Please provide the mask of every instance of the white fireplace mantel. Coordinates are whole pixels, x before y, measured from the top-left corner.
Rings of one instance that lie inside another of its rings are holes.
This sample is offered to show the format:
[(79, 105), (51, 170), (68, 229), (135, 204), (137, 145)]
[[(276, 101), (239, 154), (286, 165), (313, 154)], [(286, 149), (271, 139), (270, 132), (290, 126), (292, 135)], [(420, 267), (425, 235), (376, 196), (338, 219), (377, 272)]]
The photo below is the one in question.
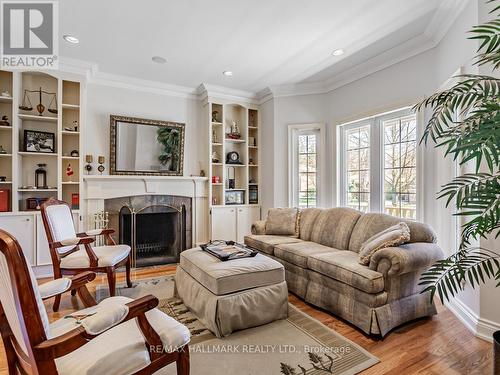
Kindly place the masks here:
[(84, 196), (86, 211), (87, 227), (90, 227), (90, 219), (95, 213), (104, 210), (104, 200), (114, 198), (139, 195), (174, 195), (188, 197), (192, 198), (193, 238), (193, 243), (197, 244), (206, 242), (208, 234), (208, 180), (206, 177), (192, 176), (169, 176), (125, 175), (88, 175), (83, 177), (84, 183)]

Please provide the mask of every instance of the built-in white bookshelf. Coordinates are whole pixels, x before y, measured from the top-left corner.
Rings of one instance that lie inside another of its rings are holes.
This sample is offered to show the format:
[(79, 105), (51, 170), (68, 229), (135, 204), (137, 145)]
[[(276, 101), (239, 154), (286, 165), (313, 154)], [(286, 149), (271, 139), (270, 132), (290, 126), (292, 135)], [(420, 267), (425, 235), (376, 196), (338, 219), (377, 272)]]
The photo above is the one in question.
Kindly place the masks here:
[[(259, 114), (257, 107), (251, 107), (240, 104), (208, 102), (207, 107), (209, 126), (209, 179), (210, 185), (209, 190), (210, 206), (223, 206), (230, 205), (226, 201), (227, 192), (236, 191), (243, 191), (244, 197), (243, 205), (260, 205), (259, 183), (260, 171), (258, 166), (260, 133)], [(236, 152), (239, 156), (240, 164), (232, 164), (228, 162), (227, 157), (230, 152)], [(240, 138), (230, 138), (230, 133), (233, 122), (237, 124), (240, 134)], [(229, 188), (229, 180), (234, 172), (234, 188)], [(219, 161), (213, 159), (214, 153), (218, 156)]]
[[(0, 190), (8, 190), (9, 198), (8, 212), (18, 212), (31, 211), (27, 203), (29, 198), (34, 198), (38, 201), (53, 196), (68, 202), (75, 210), (79, 208), (76, 204), (76, 197), (79, 201), (82, 179), (82, 155), (81, 128), (83, 121), (81, 110), (82, 83), (45, 73), (37, 72), (16, 72), (0, 71), (0, 117), (8, 116), (9, 125), (0, 123), (0, 144), (3, 150), (0, 154), (0, 176), (6, 181), (0, 181)], [(32, 146), (27, 146), (25, 136), (29, 133), (38, 132), (50, 133), (46, 136), (54, 141), (44, 142), (44, 147), (34, 151)], [(36, 188), (35, 171), (41, 163), (45, 165), (47, 185), (46, 189)], [(69, 165), (74, 173), (69, 177), (66, 172)]]

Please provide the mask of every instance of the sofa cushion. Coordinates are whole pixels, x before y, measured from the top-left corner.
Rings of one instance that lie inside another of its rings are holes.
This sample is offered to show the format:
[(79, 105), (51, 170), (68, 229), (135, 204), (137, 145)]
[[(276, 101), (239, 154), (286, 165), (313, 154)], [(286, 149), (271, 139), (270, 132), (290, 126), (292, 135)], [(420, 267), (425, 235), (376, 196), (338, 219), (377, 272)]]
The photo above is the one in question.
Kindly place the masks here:
[(274, 255), (277, 257), (295, 265), (305, 268), (307, 268), (307, 260), (308, 256), (315, 254), (331, 252), (338, 252), (340, 251), (323, 245), (312, 242), (304, 241), (304, 242), (284, 244), (277, 245), (274, 249)]
[(349, 208), (333, 208), (322, 210), (315, 221), (310, 240), (317, 243), (327, 246), (342, 250), (347, 249), (352, 231), (357, 221), (361, 215), (359, 211)]
[(384, 291), (384, 278), (382, 274), (358, 263), (359, 256), (358, 253), (350, 251), (340, 251), (338, 252), (314, 254), (309, 256), (307, 264), (310, 269), (329, 277), (342, 282), (369, 293), (378, 293)]
[(271, 208), (268, 212), (266, 223), (266, 235), (274, 235), (293, 236), (298, 237), (298, 218), (299, 212), (297, 208)]
[(302, 242), (300, 239), (292, 237), (281, 236), (271, 235), (248, 235), (244, 237), (244, 241), (246, 245), (253, 248), (268, 254), (273, 254), (275, 246), (280, 244)]
[(280, 263), (262, 254), (258, 254), (252, 258), (242, 258), (224, 262), (204, 251), (198, 248), (194, 248), (181, 252), (180, 260), (180, 267), (190, 275), (194, 279), (215, 295), (223, 295), (264, 286), (277, 284), (285, 281), (284, 268)]
[(406, 223), (401, 222), (384, 230), (376, 234), (363, 243), (359, 253), (359, 263), (366, 266), (369, 266), (372, 255), (376, 252), (384, 248), (391, 247), (396, 247), (410, 240), (410, 231)]
[(357, 222), (353, 230), (349, 241), (349, 245), (348, 249), (352, 251), (358, 252), (365, 241), (374, 235), (400, 222), (405, 222), (408, 226), (410, 230), (410, 238), (409, 243), (420, 242), (425, 242), (432, 243), (436, 242), (436, 235), (432, 228), (429, 225), (415, 221), (396, 217), (380, 213), (368, 213), (362, 215)]
[(307, 208), (302, 210), (301, 210), (299, 218), (299, 238), (305, 241), (310, 241), (313, 229), (317, 218), (322, 211), (322, 209), (316, 208)]

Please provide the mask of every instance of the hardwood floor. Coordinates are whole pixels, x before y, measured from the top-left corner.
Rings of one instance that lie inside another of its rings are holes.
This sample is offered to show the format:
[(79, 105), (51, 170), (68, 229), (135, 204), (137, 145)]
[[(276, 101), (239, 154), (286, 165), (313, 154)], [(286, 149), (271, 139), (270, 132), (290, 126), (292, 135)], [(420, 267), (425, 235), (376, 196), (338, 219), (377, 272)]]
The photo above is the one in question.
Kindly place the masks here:
[[(467, 329), (451, 312), (441, 305), (438, 306), (439, 314), (433, 318), (423, 319), (400, 327), (381, 340), (374, 339), (365, 335), (348, 323), (327, 313), (307, 304), (295, 296), (290, 295), (289, 301), (303, 311), (339, 333), (357, 343), (380, 359), (380, 363), (363, 372), (364, 375), (378, 375), (437, 374), (441, 375), (492, 374), (492, 348), (491, 344), (475, 337)], [(62, 299), (59, 313), (52, 313), (52, 300), (46, 301), (46, 305), (50, 321), (56, 320), (72, 311), (82, 308), (76, 297), (72, 297), (67, 292)], [(158, 267), (131, 271), (133, 280), (171, 274), (175, 273), (175, 265)], [(2, 343), (0, 346), (0, 375), (7, 374), (7, 367)], [(89, 288), (95, 290), (96, 285), (105, 284), (106, 280), (104, 276), (99, 275)], [(118, 273), (118, 281), (124, 281), (124, 273)]]

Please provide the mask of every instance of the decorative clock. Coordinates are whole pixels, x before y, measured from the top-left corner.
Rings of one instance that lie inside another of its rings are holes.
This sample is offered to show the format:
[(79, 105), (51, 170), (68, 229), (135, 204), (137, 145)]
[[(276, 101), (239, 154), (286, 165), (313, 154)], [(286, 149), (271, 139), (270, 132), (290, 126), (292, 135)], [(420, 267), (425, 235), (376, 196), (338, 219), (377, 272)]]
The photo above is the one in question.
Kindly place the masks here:
[(238, 153), (239, 152), (233, 151), (229, 152), (228, 151), (226, 158), (226, 164), (244, 164), (240, 161), (240, 157)]

